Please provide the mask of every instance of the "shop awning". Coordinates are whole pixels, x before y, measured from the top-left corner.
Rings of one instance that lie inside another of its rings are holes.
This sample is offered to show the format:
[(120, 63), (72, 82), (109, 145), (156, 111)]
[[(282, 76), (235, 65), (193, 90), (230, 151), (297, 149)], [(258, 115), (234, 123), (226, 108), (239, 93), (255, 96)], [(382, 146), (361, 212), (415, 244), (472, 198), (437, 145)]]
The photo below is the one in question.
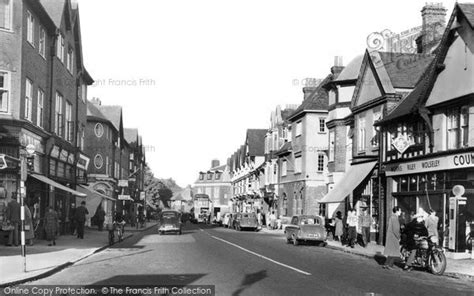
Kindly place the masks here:
[(360, 164), (352, 165), (348, 170), (343, 177), (339, 182), (335, 184), (334, 189), (324, 196), (320, 203), (337, 203), (342, 201), (363, 181), (374, 168), (378, 161), (369, 162)]
[(115, 201), (115, 199), (106, 195), (102, 194), (98, 192), (93, 189), (86, 186), (80, 185), (78, 185), (78, 190), (87, 195), (91, 194), (97, 197), (103, 198), (106, 199), (113, 201)]
[(38, 180), (54, 187), (70, 193), (76, 196), (81, 197), (86, 197), (87, 195), (83, 193), (77, 191), (65, 186), (50, 179), (45, 176), (37, 174), (28, 174), (32, 177)]

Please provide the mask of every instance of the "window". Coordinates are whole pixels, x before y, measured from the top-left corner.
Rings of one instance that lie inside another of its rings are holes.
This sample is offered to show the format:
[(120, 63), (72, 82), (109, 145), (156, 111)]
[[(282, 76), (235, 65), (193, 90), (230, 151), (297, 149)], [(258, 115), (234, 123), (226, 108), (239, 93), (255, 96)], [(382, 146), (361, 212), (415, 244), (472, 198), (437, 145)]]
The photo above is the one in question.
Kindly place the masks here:
[(219, 189), (221, 188), (217, 187), (214, 187), (213, 197), (216, 199), (220, 198), (219, 197), (220, 191)]
[(57, 92), (56, 91), (55, 111), (55, 131), (56, 135), (61, 136), (62, 136), (63, 126), (63, 113), (62, 109), (63, 103), (63, 99), (62, 95)]
[(361, 152), (365, 150), (366, 140), (366, 124), (365, 117), (361, 117), (359, 118), (358, 131), (358, 151)]
[(109, 175), (110, 171), (110, 169), (109, 165), (110, 167), (109, 158), (110, 157), (106, 156), (106, 165), (105, 170), (106, 168), (106, 173), (104, 174)]
[(0, 0), (0, 29), (4, 29), (8, 30), (11, 29), (12, 25), (11, 26), (12, 20), (12, 0)]
[(324, 170), (324, 156), (323, 154), (319, 154), (318, 157), (318, 161), (317, 168), (318, 172), (323, 172)]
[[(0, 113), (8, 113), (9, 111), (9, 91), (10, 93), (9, 86), (9, 76), (7, 72), (4, 72), (0, 71)], [(0, 4), (1, 2), (3, 0), (0, 0)]]
[(102, 124), (101, 123), (97, 123), (95, 126), (94, 130), (96, 137), (101, 138), (103, 136), (104, 132), (104, 128)]
[(201, 173), (199, 175), (199, 180), (204, 180), (204, 175), (205, 174)]
[(332, 132), (329, 132), (329, 161), (334, 161), (335, 157), (334, 152), (335, 154), (335, 138), (334, 140), (335, 135), (334, 131), (330, 131)]
[(281, 174), (282, 176), (286, 176), (287, 174), (287, 161), (285, 160), (283, 160), (282, 165), (282, 170)]
[(72, 119), (72, 104), (71, 104), (68, 102), (66, 102), (66, 115), (65, 113), (66, 119), (66, 140), (70, 142), (72, 142), (74, 138), (74, 123)]
[(82, 124), (81, 129), (78, 134), (79, 139), (78, 140), (79, 146), (81, 150), (84, 150), (85, 131), (85, 128)]
[(84, 103), (86, 102), (87, 94), (87, 88), (86, 84), (82, 82), (80, 86), (79, 93), (80, 98), (81, 98)]
[[(374, 124), (372, 124), (373, 128), (372, 129), (372, 135), (371, 144), (373, 148), (375, 148), (379, 146), (379, 132)], [(381, 119), (381, 112), (379, 109), (378, 111), (374, 111), (373, 116), (373, 123), (374, 123)]]
[(34, 20), (33, 16), (30, 11), (27, 11), (27, 40), (33, 47), (34, 45)]
[(25, 92), (25, 107), (24, 118), (30, 121), (32, 120), (32, 110), (33, 88), (32, 81), (28, 79), (26, 79)]
[(302, 122), (300, 121), (296, 123), (296, 127), (295, 136), (300, 136), (302, 133)]
[(469, 115), (469, 110), (467, 106), (457, 107), (451, 108), (447, 110), (447, 123), (448, 141), (447, 145), (448, 149), (457, 149), (468, 145)]
[(221, 176), (222, 173), (220, 172), (216, 172), (215, 175), (215, 180), (219, 180)]
[(212, 173), (208, 172), (207, 176), (207, 180), (212, 180)]
[(295, 158), (295, 174), (300, 173), (301, 173), (302, 169), (302, 159), (301, 155), (296, 157)]
[(37, 113), (37, 125), (42, 128), (44, 127), (44, 120), (43, 122), (44, 114), (44, 94), (43, 90), (39, 89), (38, 88)]
[(320, 118), (319, 121), (319, 132), (323, 132), (322, 133), (326, 132), (326, 124), (325, 120), (327, 119), (323, 118)]
[(67, 61), (66, 65), (68, 70), (72, 73), (73, 71), (73, 59), (74, 55), (73, 51), (71, 47), (69, 47), (67, 54)]
[(97, 154), (94, 158), (94, 165), (96, 168), (97, 169), (101, 169), (103, 165), (103, 157), (99, 154)]
[(46, 33), (44, 28), (42, 27), (40, 27), (39, 32), (39, 53), (44, 59), (46, 56)]
[(64, 36), (63, 38), (62, 34), (58, 34), (56, 48), (56, 54), (60, 61), (64, 63)]

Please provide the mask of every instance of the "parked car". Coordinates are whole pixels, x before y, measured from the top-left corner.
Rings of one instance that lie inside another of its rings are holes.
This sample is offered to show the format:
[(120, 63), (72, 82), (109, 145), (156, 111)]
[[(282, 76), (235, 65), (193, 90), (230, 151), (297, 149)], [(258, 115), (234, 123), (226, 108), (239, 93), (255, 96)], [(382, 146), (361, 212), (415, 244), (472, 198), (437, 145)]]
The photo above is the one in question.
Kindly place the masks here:
[(293, 216), (289, 225), (285, 228), (284, 232), (288, 243), (292, 242), (295, 246), (304, 241), (311, 241), (318, 242), (320, 246), (325, 246), (327, 238), (324, 220), (322, 217), (313, 215), (300, 215), (298, 216)]
[(259, 229), (258, 221), (256, 213), (237, 213), (234, 220), (233, 225), (236, 230), (240, 231), (244, 229), (251, 229), (256, 231), (260, 230)]
[(160, 214), (158, 220), (158, 231), (160, 235), (161, 235), (168, 232), (172, 232), (176, 233), (180, 235), (182, 234), (182, 227), (181, 214), (179, 211), (173, 210), (163, 210)]

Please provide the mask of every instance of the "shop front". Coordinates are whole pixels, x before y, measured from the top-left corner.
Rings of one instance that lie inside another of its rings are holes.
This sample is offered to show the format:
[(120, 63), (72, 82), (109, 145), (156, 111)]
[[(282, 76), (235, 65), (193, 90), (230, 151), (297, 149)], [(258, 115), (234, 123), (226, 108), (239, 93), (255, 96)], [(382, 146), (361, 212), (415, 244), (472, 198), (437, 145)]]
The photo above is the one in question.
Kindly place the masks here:
[[(409, 222), (413, 215), (422, 209), (427, 212), (431, 209), (435, 210), (439, 219), (438, 231), (441, 245), (454, 251), (453, 243), (457, 252), (464, 252), (470, 247), (465, 243), (468, 239), (470, 228), (474, 221), (474, 152), (444, 155), (399, 163), (386, 164), (385, 171), (387, 178), (387, 207), (396, 206), (401, 207), (405, 223)], [(453, 189), (457, 184), (466, 189), (462, 196), (465, 201), (459, 210), (453, 208), (449, 201), (454, 197)], [(455, 237), (449, 235), (450, 231), (459, 233)]]

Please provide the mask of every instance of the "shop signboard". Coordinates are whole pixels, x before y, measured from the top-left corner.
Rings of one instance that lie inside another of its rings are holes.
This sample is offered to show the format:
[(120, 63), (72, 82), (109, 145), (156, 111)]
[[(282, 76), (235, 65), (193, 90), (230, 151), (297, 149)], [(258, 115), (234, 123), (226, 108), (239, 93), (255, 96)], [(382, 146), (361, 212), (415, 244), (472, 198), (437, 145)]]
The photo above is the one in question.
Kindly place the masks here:
[(118, 186), (121, 187), (128, 187), (128, 180), (119, 180), (118, 182)]
[(79, 168), (87, 171), (90, 160), (90, 158), (85, 155), (81, 153), (79, 153), (77, 158), (77, 162), (76, 166)]
[(457, 169), (468, 168), (474, 168), (474, 152), (468, 152), (464, 153), (460, 153), (414, 161), (401, 163), (402, 164), (387, 164), (385, 170), (386, 176), (395, 176), (399, 175), (412, 174), (436, 171)]

